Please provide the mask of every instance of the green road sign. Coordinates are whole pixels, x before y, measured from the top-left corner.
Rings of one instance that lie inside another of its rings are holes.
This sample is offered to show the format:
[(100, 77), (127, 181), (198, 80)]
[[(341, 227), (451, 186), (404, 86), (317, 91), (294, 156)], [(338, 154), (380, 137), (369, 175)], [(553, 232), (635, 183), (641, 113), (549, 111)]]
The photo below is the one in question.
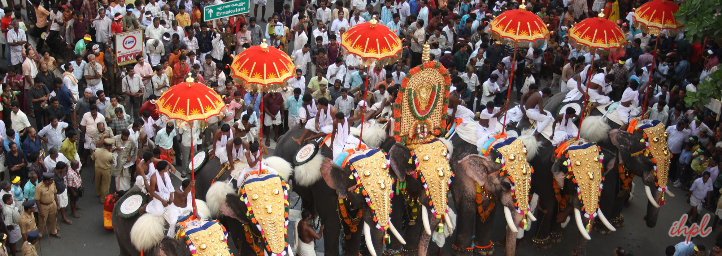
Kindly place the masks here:
[(204, 19), (205, 21), (228, 17), (240, 14), (247, 13), (249, 10), (249, 0), (240, 0), (236, 1), (232, 1), (220, 4), (208, 6), (204, 7)]

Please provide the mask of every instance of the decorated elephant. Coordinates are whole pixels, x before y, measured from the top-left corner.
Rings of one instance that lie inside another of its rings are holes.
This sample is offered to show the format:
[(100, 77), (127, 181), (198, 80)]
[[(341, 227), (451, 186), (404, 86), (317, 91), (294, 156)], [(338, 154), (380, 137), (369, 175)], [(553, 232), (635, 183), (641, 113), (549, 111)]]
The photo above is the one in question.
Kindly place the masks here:
[[(145, 195), (138, 186), (134, 186), (122, 197), (118, 200), (112, 214), (112, 219), (113, 227), (120, 250), (120, 256), (134, 256), (141, 255), (141, 251), (146, 255), (168, 255), (191, 256), (191, 251), (185, 241), (166, 236), (166, 232), (168, 225), (163, 217), (159, 217), (148, 213), (139, 215), (138, 212)], [(201, 215), (210, 216), (210, 213), (205, 203), (200, 200), (196, 201), (198, 211)]]

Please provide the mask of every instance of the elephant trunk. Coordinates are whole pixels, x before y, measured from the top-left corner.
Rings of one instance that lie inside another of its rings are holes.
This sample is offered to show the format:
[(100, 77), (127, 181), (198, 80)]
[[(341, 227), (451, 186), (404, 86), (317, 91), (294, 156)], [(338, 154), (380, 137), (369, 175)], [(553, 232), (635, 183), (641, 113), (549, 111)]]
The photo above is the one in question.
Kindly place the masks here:
[(647, 208), (647, 213), (645, 217), (646, 224), (649, 228), (653, 228), (656, 226), (657, 220), (659, 213), (660, 208), (659, 208), (658, 204), (654, 204), (653, 202), (657, 202), (664, 194), (663, 192), (659, 191), (654, 191), (652, 201), (649, 202)]
[(660, 207), (653, 195), (650, 187), (646, 185), (645, 186), (645, 193), (651, 205), (657, 208), (659, 208)]
[(576, 208), (574, 208), (574, 210), (575, 220), (580, 233), (586, 240), (590, 240), (591, 238), (588, 232), (587, 232), (581, 216), (580, 210)]

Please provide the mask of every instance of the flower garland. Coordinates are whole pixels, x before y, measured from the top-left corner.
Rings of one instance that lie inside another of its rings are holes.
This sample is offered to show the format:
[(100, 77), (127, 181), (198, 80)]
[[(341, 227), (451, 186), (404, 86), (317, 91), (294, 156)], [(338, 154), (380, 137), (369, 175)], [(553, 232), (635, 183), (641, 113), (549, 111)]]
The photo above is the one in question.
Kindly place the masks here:
[[(442, 109), (442, 116), (440, 122), (440, 127), (432, 127), (432, 134), (438, 136), (441, 134), (446, 133), (447, 112), (449, 103), (451, 78), (446, 68), (438, 62), (430, 61), (409, 70), (403, 79), (399, 91), (400, 95), (404, 95), (409, 87), (409, 82), (412, 77), (418, 73), (428, 68), (436, 69), (443, 77), (444, 83), (436, 86), (434, 90), (438, 93), (437, 87), (441, 88), (443, 85), (443, 95), (444, 97)], [(398, 142), (405, 144), (408, 138), (401, 135), (401, 121), (402, 101), (405, 101), (404, 97), (397, 97), (393, 108), (394, 128), (393, 126), (394, 135), (394, 139)], [(414, 100), (413, 99), (405, 99), (409, 102), (410, 106), (413, 105)], [(434, 100), (434, 104), (431, 109), (435, 109), (438, 100)], [(410, 107), (415, 118), (417, 118), (413, 110), (416, 108)], [(416, 119), (420, 121), (425, 119)], [(429, 113), (434, 112), (430, 110)]]
[(630, 184), (635, 176), (635, 174), (631, 173), (628, 172), (625, 167), (621, 164), (619, 164), (618, 167), (618, 173), (620, 178), (622, 191), (623, 190), (629, 190), (630, 188)]
[(246, 205), (248, 209), (247, 214), (253, 224), (255, 224), (257, 228), (260, 232), (266, 245), (265, 249), (268, 253), (269, 256), (284, 256), (288, 255), (289, 246), (288, 241), (288, 235), (287, 233), (289, 221), (288, 218), (289, 207), (288, 198), (288, 191), (290, 188), (288, 184), (279, 176), (284, 195), (284, 246), (284, 250), (280, 253), (273, 253), (267, 240), (263, 235), (264, 233), (263, 229), (260, 224), (256, 219), (252, 208), (244, 187), (240, 188), (243, 200)]
[[(356, 217), (354, 218), (350, 218), (347, 210), (344, 203), (344, 199), (339, 199), (338, 202), (339, 212), (341, 216), (341, 218), (350, 228), (351, 233), (355, 233), (358, 229), (358, 223), (360, 222), (361, 218), (363, 215), (363, 209), (359, 209), (359, 210)], [(351, 237), (349, 233), (346, 237), (347, 239)]]
[(408, 100), (408, 104), (412, 114), (416, 120), (424, 120), (428, 119), (431, 114), (438, 104), (438, 100), (436, 99), (437, 95), (441, 89), (441, 84), (438, 84), (432, 87), (431, 95), (429, 95), (431, 106), (424, 111), (420, 110), (419, 102), (419, 98), (416, 91), (412, 90), (407, 90), (407, 97), (411, 100)]
[(397, 192), (395, 193), (403, 195), (406, 206), (408, 206), (407, 214), (409, 218), (409, 225), (412, 226), (416, 224), (416, 220), (418, 217), (418, 215), (421, 205), (418, 201), (418, 198), (413, 198), (407, 193), (406, 186), (406, 182), (401, 182), (397, 180), (397, 186), (396, 184)]
[(559, 212), (563, 212), (567, 207), (568, 205), (568, 201), (570, 196), (566, 194), (562, 195), (559, 186), (556, 181), (552, 182), (555, 196), (555, 197), (558, 203), (559, 208)]
[[(495, 207), (497, 198), (487, 190), (483, 187), (476, 184), (476, 197), (477, 211), (480, 217), (480, 222), (485, 223), (489, 217), (491, 213)], [(489, 199), (489, 204), (485, 209), (482, 204), (484, 195)]]
[[(584, 217), (588, 219), (596, 218), (597, 214), (596, 210), (591, 216), (585, 210), (585, 203), (582, 198), (582, 193), (578, 183), (577, 178), (572, 170), (572, 164), (570, 159), (569, 161), (569, 157), (568, 153), (565, 153), (566, 160), (562, 163), (569, 169), (568, 173), (566, 177), (567, 179), (571, 179), (575, 185), (575, 187), (581, 206), (581, 210), (584, 211)], [(596, 208), (599, 208), (599, 200), (601, 200), (601, 192), (603, 188), (604, 178), (605, 180), (604, 174), (604, 170), (603, 163), (604, 155), (601, 151), (600, 147), (593, 143), (590, 144), (597, 147), (597, 151), (599, 152), (599, 157), (598, 161), (599, 163), (599, 167), (601, 170), (601, 181), (599, 185), (599, 190), (597, 204)], [(587, 227), (587, 232), (589, 232), (589, 224)]]
[(254, 252), (256, 256), (264, 256), (264, 254), (260, 247), (255, 243), (252, 232), (249, 227), (248, 225), (243, 225), (244, 228), (246, 241)]

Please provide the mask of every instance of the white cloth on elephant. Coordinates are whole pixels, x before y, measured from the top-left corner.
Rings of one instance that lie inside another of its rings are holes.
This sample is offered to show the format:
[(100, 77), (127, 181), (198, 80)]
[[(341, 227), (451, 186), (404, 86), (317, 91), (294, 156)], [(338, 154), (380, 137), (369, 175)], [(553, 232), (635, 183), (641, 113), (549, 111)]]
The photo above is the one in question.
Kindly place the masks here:
[(490, 127), (485, 127), (479, 123), (476, 124), (476, 132), (477, 140), (476, 142), (477, 148), (480, 152), (486, 142), (494, 135), (500, 132), (497, 128), (497, 121), (492, 117), (500, 111), (500, 107), (495, 107), (490, 114), (487, 108), (480, 112), (479, 119), (489, 120), (488, 125)]
[(355, 136), (351, 136), (350, 129), (347, 116), (342, 123), (337, 124), (336, 136), (333, 141), (333, 161), (335, 162), (339, 155), (346, 150), (355, 146), (358, 145), (359, 140)]
[(181, 217), (193, 212), (192, 201), (193, 203), (192, 193), (188, 193), (186, 200), (186, 207), (179, 207), (172, 203), (168, 206), (166, 212), (164, 213), (164, 217), (168, 223), (169, 227), (167, 233), (167, 237), (174, 237), (176, 230), (176, 226), (178, 219)]
[[(565, 97), (563, 101), (561, 102), (569, 102), (576, 101), (582, 99), (583, 95), (583, 92), (580, 92), (577, 86), (579, 82), (574, 79), (575, 78), (570, 78), (568, 82), (566, 84), (568, 92), (567, 92)], [(583, 83), (580, 87), (585, 91), (586, 87)]]
[(528, 118), (532, 120), (537, 121), (536, 126), (536, 131), (539, 132), (543, 131), (546, 126), (553, 121), (554, 118), (553, 118), (549, 112), (543, 110), (539, 110), (537, 105), (534, 108), (530, 109), (526, 109), (526, 115)]
[(229, 133), (228, 135), (222, 134), (219, 139), (219, 140), (214, 143), (216, 143), (215, 148), (214, 155), (219, 158), (221, 164), (224, 164), (229, 162), (229, 158), (228, 160), (227, 155), (226, 147), (228, 142), (234, 138), (233, 135), (233, 131), (229, 129)]
[[(164, 200), (168, 201), (171, 194), (174, 190), (168, 172), (165, 172), (163, 176), (160, 175), (160, 172), (155, 172), (157, 190), (154, 193)], [(155, 198), (146, 205), (146, 212), (159, 216), (162, 216), (166, 210), (166, 208), (161, 201)]]
[[(473, 121), (475, 114), (474, 112), (465, 106), (461, 105), (457, 105), (455, 116), (453, 116), (454, 120), (458, 119), (462, 119), (462, 124), (466, 124)], [(448, 107), (447, 113), (450, 117), (453, 113), (453, 109), (449, 108)]]
[(59, 208), (64, 208), (68, 206), (68, 199), (67, 190), (66, 188), (63, 192), (57, 195), (58, 200), (58, 204)]
[(518, 105), (508, 110), (506, 114), (506, 124), (513, 123), (519, 123), (522, 119), (524, 116), (523, 112), (521, 111), (521, 107)]
[(576, 126), (571, 119), (566, 119), (566, 113), (564, 113), (560, 124), (556, 126), (554, 132), (553, 136), (552, 145), (556, 146), (565, 141), (575, 136), (576, 136), (578, 130)]
[(242, 144), (236, 149), (234, 144), (232, 149), (231, 150), (232, 158), (234, 158), (230, 161), (233, 163), (233, 169), (231, 172), (231, 176), (237, 178), (239, 173), (243, 170), (248, 167), (247, 158), (246, 160), (245, 153), (245, 149), (244, 149)]
[[(333, 117), (331, 114), (331, 108), (329, 105), (326, 109), (326, 112), (320, 111), (315, 117), (308, 119), (305, 125), (305, 128), (312, 131), (317, 133), (322, 132), (320, 133), (330, 134), (333, 129)], [(316, 129), (316, 118), (319, 118), (318, 125), (320, 129)]]
[[(631, 118), (639, 115), (640, 113), (639, 109), (635, 108), (638, 106), (639, 102), (638, 103), (639, 92), (629, 87), (625, 89), (625, 90), (620, 101), (621, 102), (617, 107), (615, 110), (619, 118), (619, 120), (626, 124), (628, 124)], [(625, 102), (629, 102), (631, 106), (627, 107), (621, 104)]]

